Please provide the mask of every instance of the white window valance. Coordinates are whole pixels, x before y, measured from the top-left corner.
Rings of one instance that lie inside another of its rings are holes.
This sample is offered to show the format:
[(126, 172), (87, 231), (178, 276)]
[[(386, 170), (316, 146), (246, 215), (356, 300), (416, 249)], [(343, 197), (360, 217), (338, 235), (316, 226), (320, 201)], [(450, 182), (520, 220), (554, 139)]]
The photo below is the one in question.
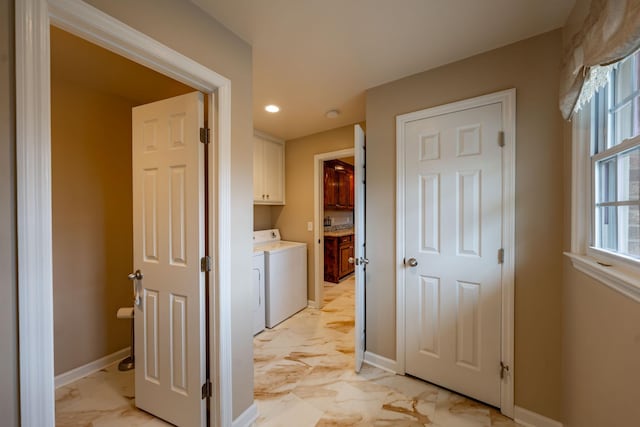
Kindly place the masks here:
[(570, 119), (576, 108), (588, 101), (593, 93), (604, 83), (603, 78), (609, 71), (604, 67), (616, 63), (640, 48), (640, 0), (578, 0), (564, 30), (564, 53), (561, 75), (559, 103), (561, 111), (565, 119)]

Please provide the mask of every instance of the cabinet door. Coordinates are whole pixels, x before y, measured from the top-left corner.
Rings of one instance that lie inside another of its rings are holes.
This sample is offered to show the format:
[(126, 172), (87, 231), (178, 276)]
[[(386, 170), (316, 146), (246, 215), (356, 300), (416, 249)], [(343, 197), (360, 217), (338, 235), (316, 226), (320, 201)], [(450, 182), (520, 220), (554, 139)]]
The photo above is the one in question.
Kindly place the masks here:
[(335, 169), (331, 166), (325, 163), (324, 170), (324, 208), (335, 208), (336, 204), (336, 182)]
[(284, 147), (281, 143), (265, 140), (263, 140), (264, 186), (264, 192), (266, 195), (266, 202), (271, 204), (284, 203)]
[(348, 262), (353, 253), (353, 246), (351, 242), (347, 242), (340, 245), (339, 253), (340, 251), (339, 260), (339, 276), (342, 277), (350, 273), (351, 271), (351, 264)]
[(253, 150), (253, 198), (254, 202), (262, 202), (265, 200), (264, 185), (263, 148), (263, 140), (256, 137), (254, 137)]
[(336, 207), (344, 209), (348, 208), (349, 204), (349, 174), (347, 170), (336, 170), (337, 186), (337, 200)]
[(339, 263), (338, 254), (338, 250), (337, 239), (333, 237), (326, 236), (324, 240), (324, 280), (328, 282), (338, 283), (339, 272), (338, 263)]

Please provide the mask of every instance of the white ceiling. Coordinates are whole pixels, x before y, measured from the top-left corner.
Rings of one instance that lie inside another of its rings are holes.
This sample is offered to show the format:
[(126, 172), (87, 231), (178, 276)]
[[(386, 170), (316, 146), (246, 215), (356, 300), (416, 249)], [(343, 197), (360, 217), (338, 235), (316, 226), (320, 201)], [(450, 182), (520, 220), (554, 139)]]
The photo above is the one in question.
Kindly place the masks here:
[[(253, 47), (253, 111), (255, 128), (284, 139), (290, 139), (365, 120), (365, 90), (372, 87), (524, 39), (562, 26), (576, 0), (232, 0), (191, 0)], [(276, 114), (265, 113), (264, 106), (271, 103), (279, 104), (281, 111)], [(341, 113), (337, 119), (327, 119), (324, 114), (331, 109), (338, 109)]]

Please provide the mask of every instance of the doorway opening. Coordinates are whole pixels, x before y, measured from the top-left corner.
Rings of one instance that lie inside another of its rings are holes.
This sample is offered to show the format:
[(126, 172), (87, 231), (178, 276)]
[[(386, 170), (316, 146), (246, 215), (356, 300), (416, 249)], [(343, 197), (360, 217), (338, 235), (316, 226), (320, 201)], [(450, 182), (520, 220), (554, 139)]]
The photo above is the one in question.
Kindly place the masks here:
[[(353, 196), (354, 188), (354, 148), (350, 148), (314, 155), (314, 241), (317, 245), (313, 262), (315, 267), (314, 287), (315, 293), (315, 308), (323, 308), (325, 301), (325, 286), (330, 287), (353, 272), (348, 261), (349, 257), (353, 257), (354, 215), (355, 197)], [(346, 257), (342, 270), (340, 271), (340, 244)], [(325, 233), (329, 233), (329, 248), (326, 247)], [(341, 189), (343, 195), (338, 201)], [(328, 248), (329, 253), (326, 257)]]
[(216, 124), (214, 143), (208, 154), (210, 164), (216, 167), (211, 177), (209, 223), (214, 224), (209, 231), (210, 253), (215, 255), (213, 273), (207, 273), (218, 285), (210, 300), (212, 315), (210, 319), (213, 384), (212, 416), (214, 424), (231, 424), (230, 275), (229, 233), (230, 223), (230, 81), (222, 76), (116, 20), (82, 1), (20, 1), (16, 6), (16, 161), (19, 287), (20, 399), (21, 420), (26, 425), (53, 424), (55, 419), (53, 321), (51, 198), (50, 66), (49, 60), (51, 24), (197, 89), (209, 96), (209, 122)]
[[(355, 271), (355, 265), (352, 260), (354, 255), (354, 156), (323, 160), (323, 197), (322, 210), (324, 241), (324, 248), (320, 254), (323, 259), (323, 269), (324, 289), (330, 289), (333, 285), (337, 285), (352, 276)], [(327, 301), (327, 295), (323, 296), (322, 307)]]
[[(51, 107), (53, 274), (54, 326), (54, 372), (56, 376), (56, 423), (65, 425), (81, 422), (97, 423), (117, 416), (124, 425), (151, 416), (135, 409), (134, 371), (121, 372), (114, 365), (126, 356), (133, 356), (134, 284), (127, 276), (142, 265), (134, 260), (134, 198), (143, 196), (132, 190), (132, 108), (194, 92), (192, 88), (55, 27), (51, 27)], [(139, 368), (144, 369), (143, 351), (138, 351)]]

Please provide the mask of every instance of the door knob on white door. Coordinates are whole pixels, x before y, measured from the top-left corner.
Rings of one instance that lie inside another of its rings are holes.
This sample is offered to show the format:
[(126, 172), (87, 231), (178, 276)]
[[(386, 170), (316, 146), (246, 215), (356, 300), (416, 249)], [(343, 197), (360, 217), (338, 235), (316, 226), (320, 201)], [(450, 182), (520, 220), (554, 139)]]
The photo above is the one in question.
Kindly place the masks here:
[(360, 257), (360, 258), (349, 257), (348, 261), (350, 264), (361, 265), (367, 265), (369, 262), (369, 260), (365, 258)]
[(418, 265), (418, 261), (414, 258), (411, 258), (407, 260), (407, 264), (411, 267), (416, 267)]
[(134, 272), (135, 273), (131, 273), (128, 275), (128, 279), (131, 280), (140, 280), (144, 277), (143, 276), (142, 272), (139, 269)]
[(141, 300), (140, 296), (141, 288), (141, 283), (140, 283), (144, 276), (139, 269), (134, 272), (128, 275), (128, 279), (134, 281), (134, 304), (136, 307), (140, 307)]

